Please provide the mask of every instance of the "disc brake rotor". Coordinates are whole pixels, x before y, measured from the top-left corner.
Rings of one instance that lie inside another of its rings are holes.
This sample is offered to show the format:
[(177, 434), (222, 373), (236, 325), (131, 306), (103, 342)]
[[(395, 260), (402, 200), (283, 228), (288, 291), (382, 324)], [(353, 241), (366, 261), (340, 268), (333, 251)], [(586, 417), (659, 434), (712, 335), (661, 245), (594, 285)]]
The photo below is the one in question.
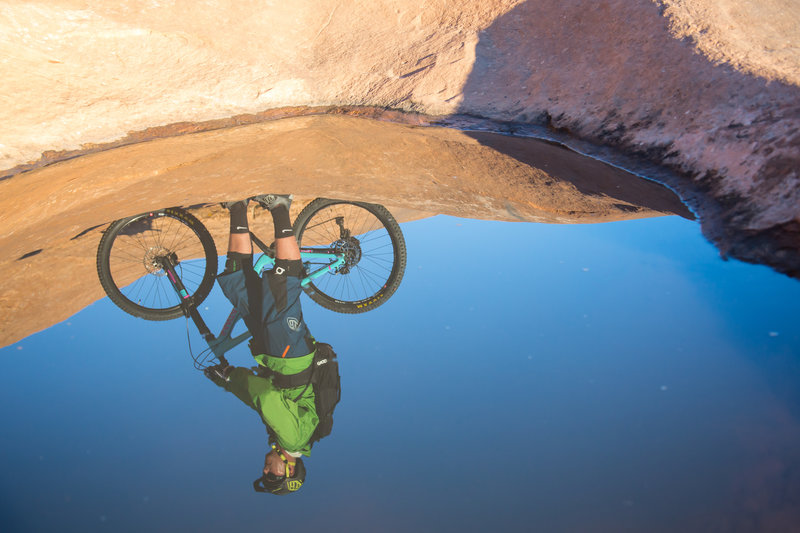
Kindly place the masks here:
[(143, 260), (144, 266), (148, 273), (157, 276), (165, 276), (167, 272), (163, 269), (162, 262), (164, 257), (170, 255), (171, 251), (159, 246), (155, 246), (149, 248), (145, 253)]
[(352, 267), (358, 264), (361, 258), (362, 254), (359, 240), (354, 237), (348, 237), (334, 242), (333, 246), (337, 253), (343, 253), (346, 262), (339, 268), (338, 273), (347, 274)]

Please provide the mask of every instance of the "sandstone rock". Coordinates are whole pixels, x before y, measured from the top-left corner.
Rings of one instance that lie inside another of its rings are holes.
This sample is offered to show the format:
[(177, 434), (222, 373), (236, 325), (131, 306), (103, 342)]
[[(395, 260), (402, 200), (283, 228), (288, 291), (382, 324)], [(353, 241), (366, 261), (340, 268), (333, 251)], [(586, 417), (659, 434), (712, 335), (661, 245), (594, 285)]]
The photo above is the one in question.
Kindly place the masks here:
[[(674, 195), (662, 186), (638, 178), (600, 162), (547, 143), (483, 133), (468, 134), (445, 128), (422, 128), (351, 117), (324, 115), (291, 118), (139, 143), (68, 160), (0, 182), (0, 198), (10, 199), (0, 216), (0, 316), (0, 347), (65, 319), (104, 295), (96, 276), (95, 257), (101, 230), (112, 220), (165, 206), (208, 204), (196, 213), (213, 234), (220, 255), (227, 245), (228, 217), (215, 202), (271, 191), (296, 193), (293, 217), (305, 203), (318, 196), (367, 201), (387, 205), (399, 220), (410, 220), (438, 213), (477, 218), (554, 223), (591, 223), (674, 214), (692, 216)], [(257, 232), (271, 228), (271, 217), (255, 209), (250, 224)]]
[(800, 29), (796, 4), (786, 0), (723, 0), (711, 6), (699, 0), (605, 0), (600, 2), (496, 0), (482, 2), (431, 0), (398, 0), (267, 4), (226, 0), (204, 2), (201, 10), (192, 2), (151, 3), (133, 0), (87, 4), (77, 0), (37, 3), (9, 0), (0, 9), (0, 66), (4, 80), (0, 112), (0, 166), (9, 177), (29, 168), (28, 162), (58, 160), (64, 150), (86, 151), (110, 145), (153, 127), (173, 125), (160, 131), (191, 130), (197, 123), (292, 106), (367, 105), (442, 115), (465, 114), (521, 124), (539, 124), (564, 133), (571, 140), (612, 147), (620, 153), (662, 164), (678, 173), (668, 183), (687, 197), (701, 216), (705, 231), (726, 253), (769, 263), (790, 274), (800, 272), (800, 190), (797, 169), (800, 150), (800, 102), (798, 84)]

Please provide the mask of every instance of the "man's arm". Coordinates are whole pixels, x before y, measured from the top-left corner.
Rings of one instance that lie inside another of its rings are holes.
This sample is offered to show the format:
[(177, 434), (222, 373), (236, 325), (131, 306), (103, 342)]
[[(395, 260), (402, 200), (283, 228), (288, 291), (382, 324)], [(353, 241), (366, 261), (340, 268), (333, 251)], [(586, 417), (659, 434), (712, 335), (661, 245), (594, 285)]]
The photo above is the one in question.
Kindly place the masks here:
[(207, 370), (205, 374), (213, 383), (227, 391), (232, 393), (246, 405), (260, 414), (253, 400), (247, 393), (246, 380), (247, 374), (252, 376), (252, 372), (248, 369), (243, 367), (226, 367), (230, 370), (225, 371), (224, 377), (215, 372)]

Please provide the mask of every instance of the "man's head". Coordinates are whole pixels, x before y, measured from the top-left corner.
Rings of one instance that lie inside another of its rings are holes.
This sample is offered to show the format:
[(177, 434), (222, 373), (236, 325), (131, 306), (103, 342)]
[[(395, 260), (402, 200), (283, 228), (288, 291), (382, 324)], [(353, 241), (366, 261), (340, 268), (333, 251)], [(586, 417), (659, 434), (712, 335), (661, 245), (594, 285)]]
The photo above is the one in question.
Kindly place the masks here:
[(290, 456), (278, 446), (273, 445), (271, 451), (266, 454), (263, 475), (254, 482), (254, 489), (258, 492), (267, 492), (280, 495), (292, 493), (300, 489), (305, 479), (306, 473), (304, 465), (301, 459)]

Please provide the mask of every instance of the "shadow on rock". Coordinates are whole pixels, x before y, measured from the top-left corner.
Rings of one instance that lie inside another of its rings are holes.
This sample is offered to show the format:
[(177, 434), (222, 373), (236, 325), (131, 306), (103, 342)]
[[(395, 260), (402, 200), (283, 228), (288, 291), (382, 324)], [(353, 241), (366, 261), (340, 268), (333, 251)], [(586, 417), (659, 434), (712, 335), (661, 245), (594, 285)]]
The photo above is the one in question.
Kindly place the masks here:
[[(545, 0), (524, 2), (499, 18), (479, 36), (474, 67), (464, 87), (461, 109), (465, 114), (494, 117), (521, 124), (538, 124), (580, 143), (580, 151), (608, 160), (608, 146), (634, 161), (644, 160), (670, 171), (654, 177), (679, 193), (701, 217), (705, 235), (726, 253), (749, 262), (766, 263), (782, 273), (800, 277), (800, 237), (786, 229), (800, 218), (800, 188), (796, 169), (800, 166), (800, 88), (779, 82), (768, 82), (724, 64), (715, 64), (696, 51), (691, 41), (674, 39), (659, 7), (655, 2), (611, 0), (589, 4), (576, 1)], [(520, 156), (509, 146), (509, 155)]]

